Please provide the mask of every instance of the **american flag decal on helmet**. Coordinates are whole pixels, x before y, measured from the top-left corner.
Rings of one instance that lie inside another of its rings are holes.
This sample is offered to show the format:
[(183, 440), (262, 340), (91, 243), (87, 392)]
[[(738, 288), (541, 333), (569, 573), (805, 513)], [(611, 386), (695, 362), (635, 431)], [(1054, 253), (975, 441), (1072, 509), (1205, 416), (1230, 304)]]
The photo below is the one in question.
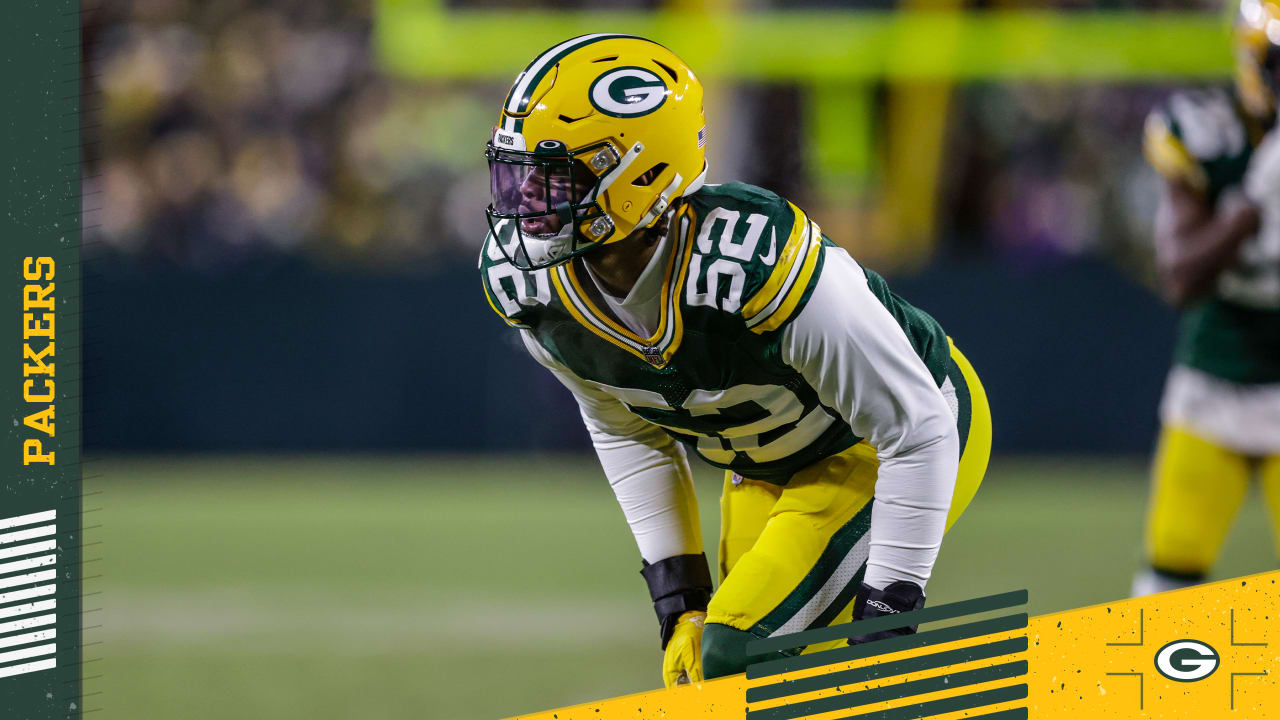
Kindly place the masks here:
[(697, 132), (697, 147), (701, 148), (705, 147), (706, 141), (706, 127), (705, 125)]

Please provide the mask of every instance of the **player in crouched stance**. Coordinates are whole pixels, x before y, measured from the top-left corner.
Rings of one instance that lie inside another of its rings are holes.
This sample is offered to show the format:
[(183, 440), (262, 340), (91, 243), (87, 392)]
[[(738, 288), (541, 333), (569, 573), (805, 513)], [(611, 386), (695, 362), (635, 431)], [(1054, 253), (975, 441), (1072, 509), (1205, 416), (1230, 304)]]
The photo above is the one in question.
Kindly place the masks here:
[[(667, 48), (637, 37), (598, 33), (568, 40), (539, 55), (515, 80), (488, 145), (493, 197), (480, 265), (487, 300), (506, 322), (520, 331), (528, 351), (574, 393), (599, 458), (638, 543), (665, 650), (664, 678), (667, 685), (742, 672), (750, 639), (919, 608), (945, 531), (971, 500), (987, 468), (992, 426), (984, 392), (971, 367), (933, 318), (891, 293), (881, 277), (861, 267), (799, 208), (767, 190), (739, 183), (707, 184), (702, 86), (690, 69)], [(724, 470), (718, 589), (713, 593), (686, 456), (688, 450)], [(915, 632), (906, 627), (854, 641)]]
[(1280, 1), (1243, 0), (1237, 21), (1235, 41), (1238, 71), (1234, 90), (1214, 89), (1178, 93), (1148, 118), (1145, 135), (1145, 154), (1166, 181), (1156, 224), (1156, 246), (1160, 281), (1168, 298), (1183, 310), (1175, 356), (1160, 409), (1162, 427), (1154, 465), (1146, 533), (1146, 565), (1133, 582), (1134, 595), (1177, 589), (1201, 581), (1216, 559), (1255, 471), (1260, 479), (1280, 551), (1280, 133), (1276, 119), (1280, 72)]

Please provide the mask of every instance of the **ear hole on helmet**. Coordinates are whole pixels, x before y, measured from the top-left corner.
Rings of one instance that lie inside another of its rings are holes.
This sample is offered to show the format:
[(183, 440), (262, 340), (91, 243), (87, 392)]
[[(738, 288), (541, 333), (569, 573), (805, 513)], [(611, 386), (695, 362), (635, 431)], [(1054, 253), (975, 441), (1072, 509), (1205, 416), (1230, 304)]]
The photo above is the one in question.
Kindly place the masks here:
[(669, 165), (664, 162), (660, 162), (652, 167), (633, 181), (632, 185), (638, 187), (648, 187)]
[(654, 62), (668, 74), (672, 78), (673, 82), (678, 82), (677, 74), (674, 69), (663, 63), (655, 59)]
[(599, 58), (592, 61), (592, 63), (597, 63), (613, 61), (618, 59), (618, 55), (608, 56)]

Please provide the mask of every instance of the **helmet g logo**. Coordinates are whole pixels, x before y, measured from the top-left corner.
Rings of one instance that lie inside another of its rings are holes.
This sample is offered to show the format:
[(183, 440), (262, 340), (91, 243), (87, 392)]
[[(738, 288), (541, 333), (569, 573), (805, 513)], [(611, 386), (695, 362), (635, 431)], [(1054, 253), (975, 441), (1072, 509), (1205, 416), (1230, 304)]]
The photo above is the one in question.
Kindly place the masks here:
[(651, 71), (637, 67), (622, 67), (610, 71), (597, 78), (589, 88), (589, 97), (593, 106), (607, 115), (614, 117), (638, 117), (653, 112), (665, 102), (668, 90), (661, 78)]
[(1155, 666), (1162, 675), (1169, 679), (1180, 682), (1191, 682), (1201, 680), (1211, 675), (1220, 664), (1220, 658), (1212, 647), (1200, 641), (1187, 639), (1171, 642), (1158, 649), (1155, 658)]

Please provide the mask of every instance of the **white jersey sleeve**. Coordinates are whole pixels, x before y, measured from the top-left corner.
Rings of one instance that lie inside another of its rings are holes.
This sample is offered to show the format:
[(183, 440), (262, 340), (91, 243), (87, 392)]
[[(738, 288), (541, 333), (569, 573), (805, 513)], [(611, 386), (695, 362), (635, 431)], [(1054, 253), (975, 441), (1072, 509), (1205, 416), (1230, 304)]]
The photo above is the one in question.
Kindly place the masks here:
[(958, 470), (959, 436), (949, 405), (896, 320), (869, 289), (864, 271), (842, 248), (826, 247), (823, 268), (811, 297), (798, 316), (783, 330), (782, 359), (801, 373), (826, 405), (838, 411), (855, 433), (875, 447), (880, 462), (872, 511), (869, 557), (864, 582), (878, 590), (897, 580), (908, 580), (925, 587), (938, 554)]
[(690, 470), (683, 448), (661, 429), (631, 413), (619, 400), (573, 374), (538, 344), (529, 331), (520, 331), (526, 347), (535, 360), (551, 371), (574, 395), (599, 460), (634, 536), (643, 559), (650, 563), (678, 555), (703, 553), (699, 515)]

